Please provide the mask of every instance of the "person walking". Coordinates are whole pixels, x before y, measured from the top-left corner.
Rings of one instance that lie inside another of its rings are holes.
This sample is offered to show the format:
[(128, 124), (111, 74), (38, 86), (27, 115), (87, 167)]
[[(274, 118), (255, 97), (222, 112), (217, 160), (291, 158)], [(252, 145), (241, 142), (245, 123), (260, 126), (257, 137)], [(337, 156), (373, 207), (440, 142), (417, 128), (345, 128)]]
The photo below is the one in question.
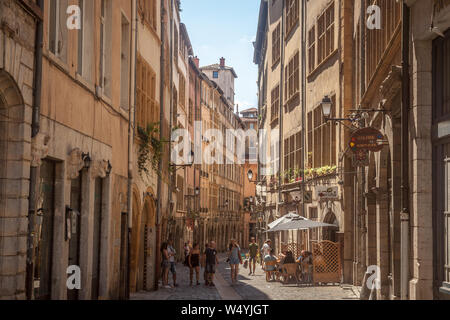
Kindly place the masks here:
[(161, 247), (162, 263), (161, 261), (162, 273), (162, 284), (163, 288), (169, 289), (171, 288), (168, 283), (168, 275), (170, 266), (168, 248), (168, 243), (164, 242)]
[(184, 259), (183, 264), (188, 267), (189, 267), (188, 260), (189, 255), (192, 250), (191, 243), (189, 242), (185, 242), (184, 247)]
[(262, 248), (261, 247), (261, 252), (263, 259), (262, 258), (261, 263), (263, 271), (265, 267), (265, 262), (264, 258), (270, 253), (271, 249), (271, 240), (269, 239), (267, 240), (266, 240)]
[(217, 256), (216, 243), (213, 241), (211, 241), (208, 247), (205, 252), (206, 267), (205, 267), (207, 275), (207, 281), (206, 285), (213, 286), (214, 288), (214, 276), (216, 271), (216, 267), (219, 263), (218, 257)]
[[(251, 242), (249, 245), (249, 275), (253, 275), (252, 274), (255, 276), (256, 263), (258, 251), (259, 248), (254, 237), (251, 238)], [(252, 268), (253, 265), (253, 270)]]
[(196, 278), (196, 285), (200, 285), (199, 279), (200, 271), (200, 251), (199, 246), (198, 244), (194, 244), (194, 246), (189, 255), (187, 259), (188, 259), (188, 263), (190, 270), (190, 286), (194, 285), (193, 284), (193, 276), (195, 270)]
[(178, 287), (176, 280), (177, 280), (176, 273), (176, 268), (175, 261), (176, 251), (173, 246), (173, 240), (171, 239), (168, 240), (168, 245), (167, 250), (169, 255), (170, 269), (171, 274), (172, 272), (173, 281), (173, 285), (174, 287)]
[(206, 251), (209, 246), (209, 245), (207, 242), (205, 245), (205, 250), (203, 252), (201, 259), (201, 263), (204, 270), (204, 274), (203, 274), (205, 286), (209, 285), (208, 284), (208, 276), (206, 268)]
[(237, 240), (232, 239), (231, 241), (230, 248), (228, 255), (229, 262), (231, 269), (231, 276), (232, 284), (233, 284), (237, 283), (237, 279), (239, 271), (239, 264), (242, 264), (242, 258), (240, 248), (236, 241)]

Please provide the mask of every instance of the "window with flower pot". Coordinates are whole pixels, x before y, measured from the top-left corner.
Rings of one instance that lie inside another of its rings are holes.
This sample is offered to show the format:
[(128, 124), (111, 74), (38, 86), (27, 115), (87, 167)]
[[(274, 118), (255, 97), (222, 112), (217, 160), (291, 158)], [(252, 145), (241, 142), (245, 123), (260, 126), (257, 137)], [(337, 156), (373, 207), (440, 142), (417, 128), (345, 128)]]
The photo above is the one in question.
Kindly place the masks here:
[(303, 163), (302, 150), (303, 150), (302, 135), (302, 131), (295, 134), (284, 140), (284, 169), (285, 173), (289, 175), (289, 177), (284, 177), (288, 180), (299, 178), (301, 176), (299, 171), (302, 167)]

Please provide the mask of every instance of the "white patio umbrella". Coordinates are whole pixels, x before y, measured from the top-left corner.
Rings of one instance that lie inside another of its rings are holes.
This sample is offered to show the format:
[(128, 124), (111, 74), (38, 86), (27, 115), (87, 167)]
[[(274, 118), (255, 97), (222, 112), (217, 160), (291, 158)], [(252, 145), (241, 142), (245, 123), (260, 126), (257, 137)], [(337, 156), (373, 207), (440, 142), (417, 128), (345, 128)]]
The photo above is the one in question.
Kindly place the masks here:
[(267, 225), (270, 230), (280, 224), (285, 223), (290, 221), (294, 218), (301, 218), (306, 219), (293, 212), (291, 212), (278, 219)]
[(310, 220), (303, 217), (298, 217), (300, 218), (293, 218), (283, 223), (279, 224), (267, 231), (268, 232), (288, 231), (291, 230), (305, 230), (317, 228), (322, 227), (336, 227), (336, 225), (320, 222)]

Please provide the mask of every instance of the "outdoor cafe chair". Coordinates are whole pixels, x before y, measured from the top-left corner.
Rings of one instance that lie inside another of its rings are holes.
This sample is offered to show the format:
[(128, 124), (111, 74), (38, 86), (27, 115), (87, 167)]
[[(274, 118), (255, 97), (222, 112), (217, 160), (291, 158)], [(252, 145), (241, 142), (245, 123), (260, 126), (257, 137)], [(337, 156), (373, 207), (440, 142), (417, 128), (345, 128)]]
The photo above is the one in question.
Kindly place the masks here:
[(282, 275), (285, 285), (291, 277), (294, 277), (296, 281), (296, 282), (298, 286), (299, 281), (298, 274), (298, 265), (297, 263), (294, 263), (290, 264), (284, 264), (282, 267)]
[[(265, 265), (266, 281), (269, 282), (272, 278), (273, 280), (273, 276), (278, 274), (277, 267), (277, 261), (269, 261), (265, 263)], [(275, 268), (273, 271), (268, 271), (267, 268), (269, 266), (271, 266)]]

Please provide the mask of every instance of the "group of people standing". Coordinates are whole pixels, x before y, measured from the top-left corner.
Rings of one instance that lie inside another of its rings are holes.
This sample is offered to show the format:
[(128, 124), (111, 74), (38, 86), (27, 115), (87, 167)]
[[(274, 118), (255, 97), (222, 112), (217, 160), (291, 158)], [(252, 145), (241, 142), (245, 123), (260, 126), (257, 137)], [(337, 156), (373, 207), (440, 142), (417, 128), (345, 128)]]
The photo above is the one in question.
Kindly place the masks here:
[(185, 243), (184, 250), (185, 259), (184, 260), (184, 265), (190, 268), (190, 286), (193, 286), (194, 274), (195, 274), (196, 285), (200, 285), (200, 268), (203, 267), (204, 268), (204, 272), (203, 276), (205, 285), (208, 286), (214, 286), (214, 276), (216, 271), (216, 267), (219, 262), (217, 254), (216, 245), (215, 241), (211, 241), (205, 245), (205, 249), (202, 254), (200, 249), (200, 245), (196, 242), (192, 247), (189, 243)]
[[(200, 286), (200, 267), (203, 266), (205, 270), (204, 277), (205, 285), (210, 286), (214, 286), (213, 280), (216, 268), (216, 266), (219, 262), (217, 255), (216, 245), (214, 241), (212, 241), (205, 245), (205, 249), (203, 253), (201, 253), (199, 244), (195, 244), (191, 247), (189, 243), (185, 243), (184, 250), (185, 260), (184, 265), (190, 268), (190, 285), (193, 286), (194, 272), (196, 277), (196, 284)], [(162, 270), (161, 275), (163, 288), (169, 289), (174, 287), (178, 287), (177, 281), (176, 262), (176, 251), (173, 246), (173, 240), (169, 239), (168, 241), (163, 243), (161, 247), (161, 266)], [(173, 286), (169, 286), (169, 270), (173, 277)]]
[[(203, 266), (204, 271), (203, 276), (205, 286), (214, 286), (214, 277), (216, 272), (216, 268), (219, 263), (215, 241), (211, 241), (205, 245), (205, 249), (201, 252), (200, 244), (196, 243), (192, 246), (186, 242), (184, 246), (184, 265), (190, 269), (190, 286), (194, 285), (194, 274), (195, 276), (195, 284), (200, 286), (200, 271)], [(261, 257), (260, 262), (263, 270), (267, 271), (265, 265), (267, 262), (279, 259), (274, 255), (274, 251), (271, 247), (271, 239), (267, 240), (260, 250), (255, 238), (253, 236), (249, 245), (248, 260), (249, 275), (256, 275), (255, 272), (259, 253)], [(161, 247), (162, 263), (162, 284), (164, 288), (172, 288), (169, 284), (169, 270), (173, 277), (173, 287), (177, 287), (176, 276), (176, 251), (173, 246), (173, 242), (170, 238), (167, 242), (163, 243)], [(239, 266), (244, 264), (241, 249), (236, 240), (232, 239), (228, 247), (227, 262), (230, 266), (232, 284), (236, 284), (238, 280)], [(295, 263), (298, 262), (304, 271), (308, 272), (312, 263), (310, 252), (303, 251), (301, 256), (296, 260), (291, 251), (280, 253), (281, 264)], [(247, 261), (245, 266), (247, 267)]]

